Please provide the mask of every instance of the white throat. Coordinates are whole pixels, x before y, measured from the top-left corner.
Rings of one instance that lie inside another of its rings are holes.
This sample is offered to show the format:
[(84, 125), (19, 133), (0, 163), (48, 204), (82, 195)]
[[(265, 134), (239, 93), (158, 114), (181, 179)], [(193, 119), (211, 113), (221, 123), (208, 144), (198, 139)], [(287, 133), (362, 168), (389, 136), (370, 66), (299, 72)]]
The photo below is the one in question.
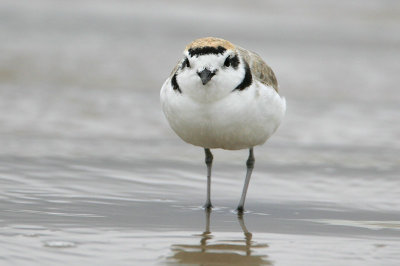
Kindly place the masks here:
[[(245, 74), (244, 65), (242, 61), (237, 68), (223, 66), (226, 56), (227, 55), (216, 55), (205, 55), (191, 58), (190, 61), (191, 66), (184, 68), (177, 73), (177, 81), (181, 89), (183, 94), (187, 94), (192, 100), (203, 103), (218, 101), (232, 93), (232, 92), (243, 79)], [(215, 72), (215, 75), (204, 86), (198, 74), (198, 73), (206, 69)]]

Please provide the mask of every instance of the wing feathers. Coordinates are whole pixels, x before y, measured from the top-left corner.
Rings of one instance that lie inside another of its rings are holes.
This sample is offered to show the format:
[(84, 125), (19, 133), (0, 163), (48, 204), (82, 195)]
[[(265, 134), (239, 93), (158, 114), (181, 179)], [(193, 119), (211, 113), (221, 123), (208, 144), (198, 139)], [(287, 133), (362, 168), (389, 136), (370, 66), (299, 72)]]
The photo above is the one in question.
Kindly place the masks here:
[(237, 48), (242, 56), (248, 63), (255, 79), (259, 81), (264, 84), (273, 87), (278, 93), (278, 85), (276, 77), (273, 71), (272, 70), (264, 61), (259, 55), (253, 52), (244, 49), (240, 47), (237, 47)]

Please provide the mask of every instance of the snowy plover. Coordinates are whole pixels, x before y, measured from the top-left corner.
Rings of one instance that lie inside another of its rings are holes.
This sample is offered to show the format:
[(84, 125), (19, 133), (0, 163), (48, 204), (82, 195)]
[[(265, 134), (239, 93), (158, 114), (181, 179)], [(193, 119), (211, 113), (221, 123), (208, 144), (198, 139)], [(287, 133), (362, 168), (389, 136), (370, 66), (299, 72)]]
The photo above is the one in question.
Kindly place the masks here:
[(174, 68), (170, 76), (162, 86), (160, 96), (163, 111), (170, 125), (177, 135), (186, 142), (204, 148), (207, 168), (207, 198), (204, 207), (208, 209), (212, 207), (210, 196), (211, 178), (211, 171), (213, 156), (210, 149), (219, 148), (228, 150), (249, 149), (249, 156), (247, 162), (247, 171), (241, 198), (237, 210), (242, 213), (249, 183), (255, 160), (253, 153), (253, 147), (264, 143), (276, 130), (282, 121), (286, 108), (285, 99), (278, 94), (278, 86), (276, 78), (271, 68), (255, 53), (237, 46), (223, 39), (208, 37), (195, 40), (187, 46), (183, 53), (183, 57)]

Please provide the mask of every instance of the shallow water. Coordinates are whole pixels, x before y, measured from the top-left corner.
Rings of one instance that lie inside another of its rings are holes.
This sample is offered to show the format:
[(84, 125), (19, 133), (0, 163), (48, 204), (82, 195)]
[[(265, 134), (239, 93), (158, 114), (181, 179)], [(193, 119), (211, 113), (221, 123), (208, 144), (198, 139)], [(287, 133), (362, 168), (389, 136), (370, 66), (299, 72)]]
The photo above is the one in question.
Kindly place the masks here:
[[(396, 34), (400, 16), (400, 5), (395, 1), (353, 1), (347, 4), (330, 1), (307, 3), (296, 1), (255, 1), (249, 6), (223, 1), (212, 4), (212, 8), (179, 1), (159, 2), (150, 7), (146, 1), (85, 1), (74, 2), (36, 1), (0, 1), (0, 265), (55, 265), (69, 263), (76, 265), (230, 264), (257, 265), (398, 265), (400, 261), (400, 118), (398, 114), (399, 90), (400, 35)], [(184, 143), (170, 130), (161, 112), (158, 97), (160, 86), (168, 75), (186, 43), (197, 37), (211, 35), (219, 36), (256, 51), (266, 59), (276, 72), (282, 93), (289, 104), (284, 124), (266, 145), (255, 148), (256, 163), (246, 202), (247, 211), (241, 218), (234, 211), (239, 199), (244, 179), (247, 151), (214, 151), (212, 198), (215, 209), (209, 214), (200, 207), (205, 199), (205, 171), (203, 150)]]

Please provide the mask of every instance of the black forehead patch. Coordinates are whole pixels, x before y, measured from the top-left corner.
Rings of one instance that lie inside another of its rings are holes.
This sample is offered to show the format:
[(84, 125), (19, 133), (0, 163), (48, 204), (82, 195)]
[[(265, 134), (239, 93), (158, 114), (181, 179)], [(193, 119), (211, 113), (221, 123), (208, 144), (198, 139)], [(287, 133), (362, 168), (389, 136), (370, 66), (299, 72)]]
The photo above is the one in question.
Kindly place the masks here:
[(223, 54), (226, 50), (227, 49), (221, 46), (216, 47), (206, 46), (204, 47), (192, 48), (188, 49), (188, 52), (190, 56), (197, 56), (212, 54)]

